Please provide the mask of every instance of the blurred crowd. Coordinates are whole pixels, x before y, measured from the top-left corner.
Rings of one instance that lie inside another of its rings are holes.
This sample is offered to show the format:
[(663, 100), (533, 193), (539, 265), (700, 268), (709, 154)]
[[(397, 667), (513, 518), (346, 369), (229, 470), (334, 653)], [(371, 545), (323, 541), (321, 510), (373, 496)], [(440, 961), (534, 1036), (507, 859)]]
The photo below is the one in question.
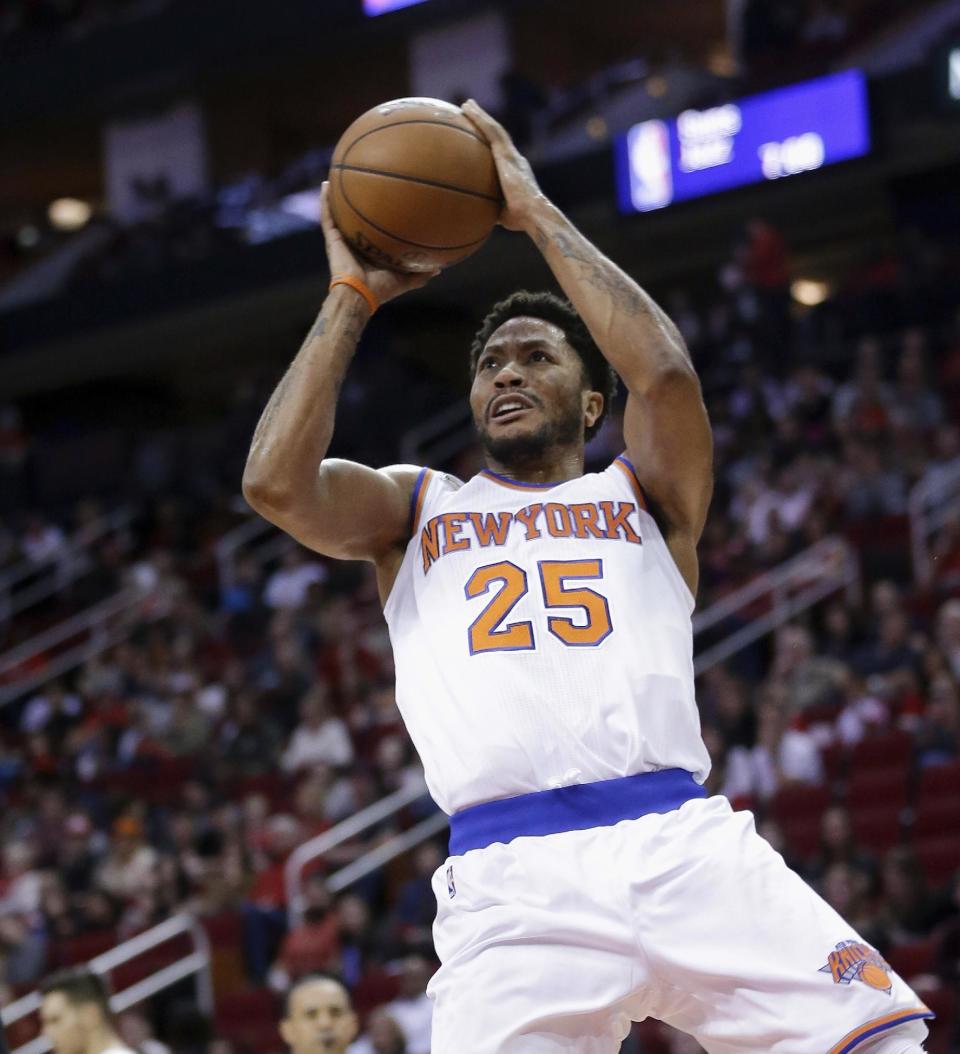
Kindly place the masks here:
[[(283, 866), (294, 847), (419, 776), (418, 762), (396, 711), (390, 646), (370, 568), (326, 561), (293, 545), (265, 562), (243, 549), (225, 567), (215, 542), (245, 517), (234, 495), (262, 393), (247, 391), (238, 414), (208, 446), (207, 476), (182, 481), (196, 460), (140, 451), (131, 465), (154, 476), (129, 523), (85, 545), (109, 494), (47, 512), (37, 487), (36, 435), (11, 406), (0, 413), (0, 460), (11, 488), (28, 499), (30, 514), (7, 508), (0, 531), (0, 574), (26, 559), (61, 576), (40, 615), (43, 624), (126, 585), (140, 598), (121, 642), (0, 710), (0, 990), (7, 999), (55, 967), (86, 957), (183, 909), (196, 913), (230, 954), (214, 971), (222, 1008), (261, 992), (270, 1031), (220, 1029), (242, 1053), (276, 1049), (272, 999), (312, 968), (332, 969), (346, 978), (362, 1015), (388, 1003), (394, 1009), (369, 1016), (370, 1033), (399, 1034), (406, 1048), (367, 1039), (365, 1050), (426, 1050), (423, 991), (433, 960), (431, 875), (442, 859), (443, 845), (433, 842), (332, 896), (325, 879), (433, 808), (425, 799), (315, 861), (304, 878), (302, 916), (291, 926)], [(764, 834), (880, 951), (913, 975), (948, 1025), (960, 962), (960, 508), (931, 536), (929, 574), (916, 580), (909, 550), (908, 494), (920, 480), (945, 480), (960, 468), (960, 268), (956, 254), (914, 231), (892, 250), (872, 254), (816, 307), (800, 311), (790, 299), (790, 260), (777, 230), (757, 220), (746, 227), (706, 303), (678, 290), (666, 299), (699, 367), (716, 441), (716, 497), (701, 548), (701, 609), (829, 534), (848, 537), (862, 556), (863, 593), (838, 594), (700, 678), (698, 702), (714, 766), (708, 787), (755, 811)], [(359, 403), (389, 388), (382, 357), (359, 365)], [(621, 451), (616, 413), (589, 449), (591, 465), (602, 465)], [(475, 449), (445, 467), (466, 476), (479, 465)], [(644, 1031), (635, 1050), (656, 1051), (656, 1037)], [(37, 672), (13, 667), (0, 681)], [(7, 647), (21, 637), (8, 621)]]

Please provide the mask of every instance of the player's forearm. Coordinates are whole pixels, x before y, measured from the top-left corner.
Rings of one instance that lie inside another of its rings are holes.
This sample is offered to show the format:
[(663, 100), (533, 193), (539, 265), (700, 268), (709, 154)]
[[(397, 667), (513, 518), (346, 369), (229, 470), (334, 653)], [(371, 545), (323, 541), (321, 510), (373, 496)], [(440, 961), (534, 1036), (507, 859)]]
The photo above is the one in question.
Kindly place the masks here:
[(346, 287), (338, 286), (328, 295), (316, 320), (294, 360), (267, 403), (254, 434), (243, 477), (243, 493), (254, 506), (282, 507), (315, 480), (320, 462), (326, 454), (333, 435), (336, 402), (343, 379), (369, 316), (369, 310), (361, 297)]
[(665, 373), (681, 369), (693, 373), (693, 367), (683, 339), (673, 322), (645, 291), (585, 238), (558, 208), (543, 197), (532, 213), (527, 230), (544, 256), (554, 275), (587, 326), (597, 344), (629, 390), (638, 394), (645, 393)]

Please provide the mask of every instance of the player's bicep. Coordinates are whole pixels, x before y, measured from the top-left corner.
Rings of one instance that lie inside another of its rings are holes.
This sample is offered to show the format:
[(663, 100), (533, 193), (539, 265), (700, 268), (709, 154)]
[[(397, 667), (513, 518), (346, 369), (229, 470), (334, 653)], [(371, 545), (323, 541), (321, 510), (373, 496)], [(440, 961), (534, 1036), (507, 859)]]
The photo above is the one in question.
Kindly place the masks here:
[(667, 370), (643, 395), (628, 394), (624, 418), (624, 437), (628, 455), (634, 465), (641, 483), (662, 511), (671, 528), (688, 535), (696, 542), (702, 533), (713, 488), (713, 453), (712, 434), (698, 379), (692, 369)]
[(308, 548), (332, 558), (380, 560), (391, 550), (406, 544), (410, 525), (410, 501), (419, 470), (412, 466), (394, 466), (378, 469), (341, 459), (330, 458), (321, 462), (313, 486), (280, 507), (258, 507), (257, 511)]

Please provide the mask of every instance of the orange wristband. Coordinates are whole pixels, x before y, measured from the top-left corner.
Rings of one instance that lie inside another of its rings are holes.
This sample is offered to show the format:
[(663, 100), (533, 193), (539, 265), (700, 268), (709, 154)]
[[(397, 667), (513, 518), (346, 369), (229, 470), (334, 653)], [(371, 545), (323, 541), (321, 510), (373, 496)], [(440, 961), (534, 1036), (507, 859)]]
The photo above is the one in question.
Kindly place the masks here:
[(340, 274), (331, 276), (329, 287), (331, 291), (336, 285), (346, 285), (353, 289), (363, 297), (369, 306), (371, 314), (375, 313), (379, 306), (377, 299), (367, 285), (360, 279), (348, 274)]

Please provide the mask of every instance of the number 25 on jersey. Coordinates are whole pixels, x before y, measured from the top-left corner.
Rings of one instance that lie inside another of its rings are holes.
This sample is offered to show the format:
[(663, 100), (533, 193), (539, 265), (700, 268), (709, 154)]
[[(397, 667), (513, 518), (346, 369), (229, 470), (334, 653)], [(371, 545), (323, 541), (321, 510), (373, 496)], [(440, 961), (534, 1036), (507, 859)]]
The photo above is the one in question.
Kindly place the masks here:
[[(567, 561), (538, 561), (538, 568), (544, 605), (547, 610), (578, 608), (584, 613), (577, 619), (553, 615), (546, 617), (547, 630), (566, 646), (597, 646), (613, 631), (607, 598), (590, 587), (569, 584), (577, 580), (602, 580), (603, 569), (601, 559)], [(528, 591), (527, 572), (511, 562), (503, 561), (478, 568), (466, 583), (465, 596), (471, 600), (496, 591), (468, 630), (470, 654), (495, 651), (532, 650), (536, 645), (533, 621), (507, 622), (511, 610)]]

